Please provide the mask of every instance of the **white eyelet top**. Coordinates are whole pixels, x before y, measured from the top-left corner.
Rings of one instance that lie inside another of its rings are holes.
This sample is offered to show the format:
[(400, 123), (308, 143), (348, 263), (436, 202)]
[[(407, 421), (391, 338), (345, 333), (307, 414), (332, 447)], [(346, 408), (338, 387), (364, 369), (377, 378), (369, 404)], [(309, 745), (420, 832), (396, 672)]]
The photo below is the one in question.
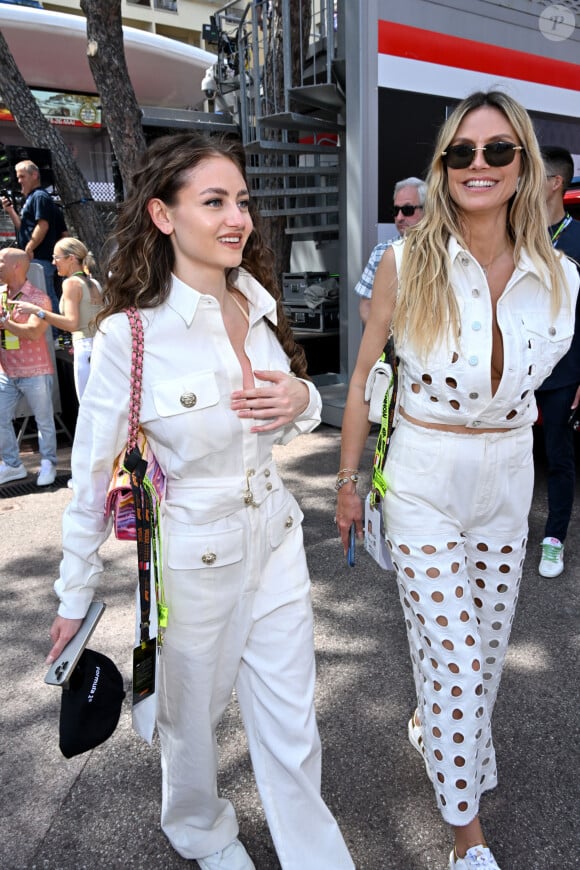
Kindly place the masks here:
[[(497, 322), (503, 338), (504, 368), (500, 384), (494, 396), (491, 391), (492, 306), (489, 288), (482, 267), (452, 236), (448, 246), (451, 280), (460, 313), (460, 341), (453, 345), (453, 338), (440, 342), (431, 352), (427, 361), (422, 361), (411, 345), (403, 340), (396, 346), (400, 361), (398, 402), (410, 416), (425, 422), (465, 426), (469, 428), (516, 428), (533, 423), (538, 418), (534, 391), (543, 382), (570, 347), (574, 329), (575, 309), (580, 278), (574, 265), (566, 256), (561, 259), (569, 288), (569, 300), (565, 300), (556, 317), (552, 318), (550, 291), (525, 251), (497, 303)], [(397, 267), (400, 271), (404, 241), (393, 243)]]

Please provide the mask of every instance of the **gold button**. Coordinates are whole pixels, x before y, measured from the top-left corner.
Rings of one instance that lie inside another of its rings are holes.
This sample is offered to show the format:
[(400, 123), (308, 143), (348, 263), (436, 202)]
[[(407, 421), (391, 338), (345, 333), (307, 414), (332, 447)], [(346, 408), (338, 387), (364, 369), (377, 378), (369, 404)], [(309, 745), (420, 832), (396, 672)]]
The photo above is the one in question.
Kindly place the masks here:
[(265, 477), (269, 478), (268, 477), (272, 474), (271, 473), (269, 469), (266, 469), (264, 473)]
[(211, 565), (215, 562), (217, 557), (215, 553), (210, 552), (206, 552), (202, 557), (202, 562), (207, 565)]
[(285, 527), (287, 528), (291, 528), (293, 525), (293, 518), (290, 514), (287, 519), (285, 523)]
[(551, 327), (548, 329), (549, 335), (553, 336), (556, 334), (556, 330), (553, 326)]
[(251, 493), (244, 495), (244, 502), (247, 506), (253, 503), (253, 495)]
[(266, 486), (266, 490), (271, 491), (273, 487), (274, 486), (270, 483), (267, 483)]
[(197, 401), (197, 397), (193, 392), (188, 392), (183, 394), (180, 398), (180, 402), (184, 407), (189, 408), (194, 407)]

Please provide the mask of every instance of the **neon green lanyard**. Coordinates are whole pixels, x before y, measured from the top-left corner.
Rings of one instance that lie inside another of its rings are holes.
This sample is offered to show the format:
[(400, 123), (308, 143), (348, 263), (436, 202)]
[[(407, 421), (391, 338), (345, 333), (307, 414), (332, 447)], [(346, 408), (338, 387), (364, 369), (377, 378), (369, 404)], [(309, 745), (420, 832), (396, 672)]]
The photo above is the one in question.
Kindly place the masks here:
[[(375, 506), (378, 501), (385, 496), (388, 486), (384, 473), (386, 457), (392, 431), (392, 423), (395, 410), (393, 400), (395, 392), (396, 362), (394, 358), (390, 362), (392, 371), (390, 380), (384, 396), (380, 429), (375, 449), (371, 486), (371, 505)], [(383, 352), (380, 361), (386, 361), (387, 353)]]
[(561, 235), (571, 222), (572, 218), (570, 214), (566, 213), (564, 218), (559, 225), (551, 237), (551, 244), (555, 247)]

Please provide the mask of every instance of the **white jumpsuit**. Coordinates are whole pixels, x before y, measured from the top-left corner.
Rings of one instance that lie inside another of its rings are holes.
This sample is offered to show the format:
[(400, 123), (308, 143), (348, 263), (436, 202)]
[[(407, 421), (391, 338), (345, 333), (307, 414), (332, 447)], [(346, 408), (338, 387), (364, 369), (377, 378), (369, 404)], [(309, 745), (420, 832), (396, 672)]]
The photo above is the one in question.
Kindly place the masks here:
[[(486, 278), (478, 262), (452, 238), (449, 244), (451, 279), (461, 316), (461, 338), (456, 347), (442, 342), (424, 362), (404, 341), (397, 349), (400, 358), (398, 403), (411, 417), (426, 422), (462, 426), (476, 431), (459, 434), (417, 426), (399, 416), (386, 462), (387, 492), (383, 506), (387, 539), (397, 574), (412, 659), (426, 757), (442, 817), (453, 826), (467, 825), (478, 813), (480, 794), (496, 785), (495, 755), (491, 734), (491, 719), (515, 610), (524, 559), (533, 486), (532, 425), (537, 415), (534, 392), (567, 350), (572, 339), (579, 275), (570, 260), (563, 260), (571, 298), (552, 319), (549, 292), (525, 253), (497, 303), (497, 321), (503, 337), (504, 369), (496, 394), (491, 394), (492, 309)], [(397, 266), (401, 267), (402, 243), (394, 243)], [(477, 428), (505, 428), (505, 433), (477, 433)]]
[[(243, 387), (240, 364), (228, 338), (217, 299), (196, 292), (174, 277), (168, 302), (143, 313), (145, 350), (141, 423), (168, 481), (162, 516), (164, 581), (170, 616), (160, 659), (158, 717), (163, 773), (162, 828), (177, 851), (186, 858), (201, 857), (224, 848), (239, 832), (232, 803), (218, 796), (216, 781), (218, 762), (215, 729), (235, 686), (248, 738), (255, 776), (279, 859), (284, 870), (341, 870), (354, 866), (337, 825), (321, 797), (321, 751), (313, 704), (315, 669), (310, 584), (302, 537), (302, 514), (293, 496), (285, 489), (272, 460), (272, 446), (314, 428), (320, 420), (320, 396), (310, 383), (310, 406), (287, 429), (266, 433), (250, 433), (255, 420), (242, 420), (230, 408), (230, 393)], [(131, 342), (127, 317), (123, 314), (108, 318), (95, 338), (90, 377), (81, 405), (73, 453), (74, 496), (63, 521), (64, 554), (56, 590), (62, 602), (58, 612), (67, 618), (84, 615), (103, 568), (96, 551), (111, 529), (102, 514), (113, 461), (126, 440)], [(254, 370), (290, 371), (288, 359), (265, 319), (276, 321), (275, 302), (265, 288), (241, 271), (236, 284), (249, 301), (250, 323), (245, 349)]]

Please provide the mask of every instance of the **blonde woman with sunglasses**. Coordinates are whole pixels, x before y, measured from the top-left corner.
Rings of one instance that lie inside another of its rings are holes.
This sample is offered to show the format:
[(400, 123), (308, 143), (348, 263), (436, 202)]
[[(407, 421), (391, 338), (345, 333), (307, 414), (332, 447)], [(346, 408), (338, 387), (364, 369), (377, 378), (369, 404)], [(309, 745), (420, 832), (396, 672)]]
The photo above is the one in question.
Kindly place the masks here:
[(369, 370), (380, 355), (392, 328), (400, 364), (398, 404), (385, 473), (388, 488), (382, 504), (387, 539), (396, 573), (408, 633), (418, 705), (408, 724), (409, 740), (422, 756), (442, 816), (454, 829), (454, 845), (449, 861), (450, 870), (498, 870), (498, 864), (486, 842), (479, 819), (480, 796), (497, 784), (491, 719), (506, 653), (524, 561), (533, 486), (532, 425), (537, 415), (534, 392), (565, 353), (571, 341), (579, 279), (575, 266), (550, 245), (544, 202), (545, 172), (530, 119), (524, 108), (503, 92), (475, 93), (462, 101), (441, 129), (430, 168), (424, 219), (384, 254), (375, 279), (370, 313), (350, 386), (344, 415), (336, 516), (344, 549), (352, 522), (362, 538), (363, 507), (356, 489), (359, 461), (369, 430), (364, 393)]
[(29, 311), (44, 319), (52, 326), (64, 331), (72, 333), (74, 360), (74, 378), (77, 395), (80, 400), (88, 379), (94, 332), (93, 321), (102, 304), (100, 285), (91, 276), (91, 272), (96, 266), (93, 256), (81, 241), (72, 237), (64, 237), (57, 242), (54, 249), (53, 260), (59, 276), (63, 278), (61, 298), (59, 304), (59, 313), (50, 312), (28, 303), (22, 303), (19, 308), (23, 311)]

